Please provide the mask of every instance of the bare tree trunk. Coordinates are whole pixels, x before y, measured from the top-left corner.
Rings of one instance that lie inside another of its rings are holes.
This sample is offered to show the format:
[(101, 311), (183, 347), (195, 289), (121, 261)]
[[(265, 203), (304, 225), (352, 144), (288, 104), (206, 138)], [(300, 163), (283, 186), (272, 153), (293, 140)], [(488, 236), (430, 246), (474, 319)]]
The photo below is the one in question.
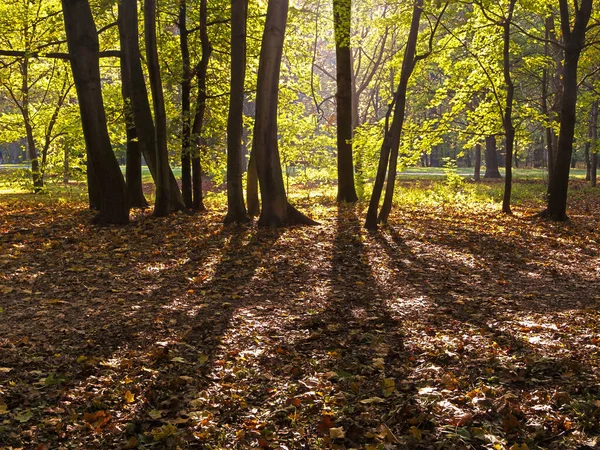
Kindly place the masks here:
[[(100, 210), (94, 221), (99, 224), (124, 224), (129, 222), (129, 208), (125, 184), (121, 170), (112, 149), (107, 128), (100, 81), (98, 36), (89, 4), (87, 0), (62, 0), (65, 25), (71, 65), (79, 102), (83, 130), (89, 157), (89, 164), (95, 176), (100, 195)], [(102, 174), (102, 183), (99, 182), (98, 174)]]
[(231, 0), (232, 19), (231, 17), (231, 79), (229, 111), (227, 133), (227, 184), (228, 210), (224, 223), (243, 223), (249, 220), (244, 202), (242, 180), (243, 175), (242, 166), (242, 140), (243, 118), (244, 87), (246, 64), (246, 31), (248, 0)]
[(570, 19), (569, 4), (568, 0), (559, 0), (561, 19), (561, 27), (564, 40), (564, 52), (565, 60), (564, 64), (563, 91), (560, 118), (560, 128), (554, 172), (550, 180), (548, 192), (548, 206), (540, 215), (553, 220), (563, 221), (568, 219), (566, 212), (570, 165), (572, 154), (576, 118), (577, 86), (577, 70), (579, 58), (585, 42), (585, 35), (587, 26), (592, 10), (592, 0), (581, 0), (579, 7), (575, 12), (575, 19), (572, 29)]
[(156, 155), (157, 159), (156, 195), (154, 215), (158, 217), (163, 217), (168, 215), (170, 211), (169, 196), (169, 167), (167, 143), (166, 115), (158, 55), (156, 36), (156, 0), (145, 0), (144, 5), (145, 31), (146, 52), (147, 58), (149, 76), (153, 101), (155, 122)]
[(288, 9), (288, 0), (269, 0), (259, 62), (253, 154), (256, 159), (256, 165), (262, 200), (262, 209), (258, 224), (264, 227), (277, 227), (295, 224), (314, 224), (316, 223), (298, 211), (288, 203), (284, 185), (277, 140), (277, 115), (280, 68)]
[(338, 186), (337, 201), (354, 203), (358, 200), (354, 183), (354, 172), (352, 152), (352, 132), (353, 128), (352, 119), (353, 115), (352, 106), (352, 73), (350, 40), (351, 18), (351, 0), (333, 0), (335, 42), (336, 56), (336, 72), (337, 90), (336, 94), (337, 130), (337, 150)]

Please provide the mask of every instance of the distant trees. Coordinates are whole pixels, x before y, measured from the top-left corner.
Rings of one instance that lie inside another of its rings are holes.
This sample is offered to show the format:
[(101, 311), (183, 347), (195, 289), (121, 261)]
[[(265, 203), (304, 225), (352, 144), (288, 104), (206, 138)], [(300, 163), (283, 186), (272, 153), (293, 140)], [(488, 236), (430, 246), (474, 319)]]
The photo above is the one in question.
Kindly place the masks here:
[[(355, 202), (372, 180), (374, 185), (364, 226), (372, 229), (388, 219), (393, 204), (397, 171), (417, 163), (439, 165), (444, 155), (475, 169), (475, 178), (500, 178), (499, 162), (506, 166), (503, 211), (510, 214), (512, 165), (549, 166), (548, 206), (541, 216), (564, 221), (569, 177), (574, 150), (585, 152), (590, 181), (595, 181), (598, 94), (594, 47), (599, 31), (592, 0), (548, 2), (426, 2), (392, 5), (384, 0), (374, 0), (352, 6), (351, 0), (335, 0), (288, 11), (287, 0), (272, 0), (266, 5), (239, 0), (189, 1), (144, 0), (144, 42), (138, 40), (138, 1), (105, 2), (102, 8), (91, 8), (87, 0), (65, 0), (48, 2), (0, 5), (2, 30), (9, 28), (8, 11), (21, 11), (18, 30), (0, 34), (0, 113), (4, 125), (0, 138), (18, 142), (28, 151), (34, 191), (41, 191), (48, 154), (57, 155), (58, 143), (77, 140), (61, 123), (63, 109), (79, 106), (86, 143), (90, 205), (100, 210), (99, 223), (124, 223), (129, 206), (145, 206), (141, 165), (145, 161), (156, 184), (155, 215), (163, 216), (176, 209), (204, 210), (202, 177), (217, 186), (227, 183), (227, 222), (246, 222), (249, 215), (258, 215), (261, 227), (313, 222), (289, 205), (286, 185), (306, 178), (316, 171), (326, 181), (337, 179), (337, 202)], [(111, 65), (99, 65), (101, 56), (121, 57), (121, 74)], [(168, 163), (181, 160), (181, 191)], [(64, 12), (69, 52), (65, 53), (60, 12)], [(60, 147), (68, 166), (70, 144)], [(585, 98), (577, 97), (578, 83), (584, 88)], [(73, 82), (77, 90), (78, 102), (70, 94)], [(154, 113), (145, 83), (150, 82)], [(250, 167), (246, 181), (242, 175), (247, 161)], [(126, 166), (126, 180), (121, 176), (119, 164)], [(481, 159), (485, 158), (485, 174), (480, 173)], [(71, 62), (73, 78), (64, 67)]]

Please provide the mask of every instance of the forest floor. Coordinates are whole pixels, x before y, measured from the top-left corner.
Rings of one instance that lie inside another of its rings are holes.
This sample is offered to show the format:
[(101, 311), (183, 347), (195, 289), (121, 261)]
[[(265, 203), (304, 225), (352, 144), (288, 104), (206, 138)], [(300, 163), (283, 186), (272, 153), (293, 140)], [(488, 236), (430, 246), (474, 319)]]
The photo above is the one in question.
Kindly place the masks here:
[(331, 200), (294, 202), (321, 222), (319, 226), (272, 230), (222, 226), (224, 206), (213, 204), (209, 213), (193, 216), (179, 214), (160, 220), (138, 210), (129, 226), (100, 228), (88, 224), (92, 214), (83, 204), (13, 196), (0, 200), (0, 448), (65, 449), (157, 448), (386, 449), (592, 449), (600, 445), (600, 191), (578, 197), (579, 182), (573, 185), (569, 224), (546, 222), (533, 217), (540, 205), (522, 203), (511, 217), (501, 215), (496, 208), (466, 204), (410, 205), (396, 207), (388, 225), (371, 234), (362, 228), (365, 205), (338, 208)]

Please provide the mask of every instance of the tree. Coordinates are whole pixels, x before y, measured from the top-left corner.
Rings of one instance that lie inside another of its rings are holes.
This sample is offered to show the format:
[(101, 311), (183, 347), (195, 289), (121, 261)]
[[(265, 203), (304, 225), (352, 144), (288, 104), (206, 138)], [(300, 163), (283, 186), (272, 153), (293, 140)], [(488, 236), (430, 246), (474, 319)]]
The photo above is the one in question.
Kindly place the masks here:
[(253, 155), (256, 159), (256, 167), (259, 181), (262, 204), (261, 214), (258, 222), (259, 226), (268, 227), (277, 227), (296, 224), (304, 224), (311, 225), (316, 223), (290, 205), (287, 199), (283, 179), (277, 141), (277, 116), (280, 66), (288, 11), (288, 0), (269, 0), (267, 14), (260, 55), (257, 87), (256, 112), (254, 131)]
[[(419, 60), (424, 59), (431, 53), (434, 36), (440, 21), (449, 3), (445, 4), (432, 29), (429, 41), (429, 51), (420, 55), (416, 54), (420, 23), (423, 7), (423, 0), (415, 0), (412, 12), (412, 18), (403, 60), (399, 83), (387, 115), (384, 139), (381, 149), (377, 173), (365, 223), (365, 228), (373, 230), (377, 228), (377, 222), (386, 222), (391, 210), (397, 168), (398, 152), (405, 114), (408, 83), (416, 64)], [(387, 171), (387, 183), (384, 201), (378, 217), (377, 213)], [(387, 122), (393, 109), (392, 123), (389, 127)]]
[(485, 142), (485, 156), (486, 170), (483, 178), (492, 179), (502, 178), (501, 177), (498, 167), (498, 160), (497, 147), (496, 136), (487, 136)]
[[(141, 59), (138, 32), (138, 13), (136, 0), (120, 0), (119, 5), (119, 30), (122, 53), (126, 53), (127, 64), (123, 74), (124, 80), (130, 87), (130, 96), (131, 110), (141, 151), (152, 176), (156, 183), (158, 175), (158, 166), (155, 130), (152, 114), (148, 98), (147, 88), (141, 63)], [(171, 210), (186, 210), (183, 202), (177, 182), (169, 166), (168, 170), (170, 206)]]
[(192, 210), (197, 211), (202, 211), (206, 208), (203, 203), (202, 180), (201, 174), (202, 170), (201, 165), (200, 155), (202, 140), (202, 133), (206, 108), (207, 92), (206, 82), (209, 63), (213, 48), (209, 39), (207, 24), (207, 0), (201, 0), (200, 5), (200, 36), (202, 51), (202, 55), (201, 60), (196, 70), (198, 85), (198, 92), (194, 118), (191, 131), (196, 144), (191, 156), (192, 174)]
[(243, 223), (249, 220), (244, 202), (242, 180), (242, 139), (243, 117), (244, 89), (246, 62), (246, 37), (248, 0), (231, 0), (231, 80), (227, 135), (227, 187), (228, 211), (224, 221), (228, 223)]
[(125, 183), (118, 163), (112, 150), (107, 128), (100, 80), (98, 35), (88, 0), (62, 0), (66, 33), (72, 71), (79, 101), (82, 125), (89, 158), (89, 168), (96, 179), (99, 192), (99, 212), (93, 222), (100, 224), (126, 224), (129, 219), (129, 207)]
[(156, 0), (145, 0), (144, 7), (146, 51), (148, 64), (148, 70), (153, 100), (155, 121), (156, 154), (157, 160), (156, 195), (154, 215), (158, 217), (163, 217), (169, 214), (170, 210), (169, 197), (169, 166), (167, 144), (166, 114), (163, 93), (156, 38)]
[(34, 192), (42, 192), (49, 150), (55, 139), (64, 133), (56, 131), (60, 113), (68, 99), (73, 85), (66, 62), (68, 55), (52, 52), (50, 57), (40, 58), (44, 49), (60, 47), (61, 43), (57, 16), (60, 9), (60, 3), (52, 1), (34, 3), (23, 1), (4, 4), (0, 12), (3, 16), (0, 20), (0, 26), (15, 31), (0, 33), (0, 46), (6, 50), (0, 50), (0, 67), (3, 72), (0, 78), (0, 91), (5, 91), (18, 112), (19, 119), (5, 110), (1, 121), (5, 124), (5, 134), (16, 138), (25, 137), (27, 155), (31, 165), (31, 172)]
[(352, 119), (352, 71), (350, 41), (351, 19), (351, 0), (333, 0), (335, 45), (336, 55), (336, 83), (337, 87), (336, 100), (337, 137), (338, 185), (337, 202), (354, 202), (358, 200), (354, 183), (354, 171), (352, 153), (352, 132), (353, 128)]
[(577, 71), (579, 58), (584, 47), (587, 26), (592, 12), (592, 0), (574, 0), (574, 21), (571, 26), (571, 12), (568, 0), (559, 0), (561, 29), (564, 45), (564, 64), (563, 87), (560, 114), (560, 128), (555, 160), (555, 167), (549, 182), (547, 207), (540, 215), (551, 220), (564, 221), (568, 219), (566, 212), (570, 166), (573, 149), (573, 143), (575, 127), (578, 84), (577, 80)]
[(182, 141), (181, 158), (182, 184), (182, 192), (185, 205), (188, 209), (192, 208), (193, 201), (192, 194), (191, 153), (192, 155), (191, 142), (191, 101), (190, 103), (192, 73), (191, 68), (189, 46), (188, 40), (189, 32), (187, 26), (187, 0), (180, 0), (179, 7), (179, 16), (178, 20), (180, 35), (180, 48), (182, 59), (181, 96)]
[[(148, 203), (144, 196), (142, 184), (142, 153), (136, 126), (131, 100), (131, 93), (132, 89), (131, 82), (130, 54), (122, 49), (127, 45), (123, 42), (124, 38), (124, 34), (120, 32), (121, 46), (121, 76), (122, 92), (124, 107), (124, 115), (126, 126), (126, 136), (127, 140), (126, 147), (126, 183), (129, 201), (131, 207), (139, 207), (144, 208), (148, 206)], [(122, 28), (122, 20), (120, 20), (120, 27)]]

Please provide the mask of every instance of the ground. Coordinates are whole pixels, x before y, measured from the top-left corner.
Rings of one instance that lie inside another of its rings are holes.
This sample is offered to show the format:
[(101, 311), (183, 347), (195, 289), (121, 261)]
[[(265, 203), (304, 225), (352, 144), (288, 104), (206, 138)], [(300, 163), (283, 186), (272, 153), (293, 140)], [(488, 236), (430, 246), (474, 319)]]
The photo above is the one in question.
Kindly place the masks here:
[(516, 205), (514, 217), (500, 215), (496, 206), (445, 202), (396, 206), (388, 225), (371, 234), (362, 228), (365, 204), (338, 207), (328, 198), (294, 202), (321, 222), (319, 226), (270, 231), (249, 227), (223, 227), (223, 204), (210, 204), (210, 213), (192, 216), (178, 214), (161, 220), (138, 210), (129, 226), (100, 228), (88, 224), (93, 213), (75, 201), (38, 201), (13, 195), (0, 203), (0, 447), (10, 449), (128, 448), (417, 449), (592, 449), (600, 444), (600, 331), (597, 320), (600, 297), (600, 193), (578, 195), (582, 182), (572, 187), (569, 224), (553, 223), (534, 218), (540, 203)]

